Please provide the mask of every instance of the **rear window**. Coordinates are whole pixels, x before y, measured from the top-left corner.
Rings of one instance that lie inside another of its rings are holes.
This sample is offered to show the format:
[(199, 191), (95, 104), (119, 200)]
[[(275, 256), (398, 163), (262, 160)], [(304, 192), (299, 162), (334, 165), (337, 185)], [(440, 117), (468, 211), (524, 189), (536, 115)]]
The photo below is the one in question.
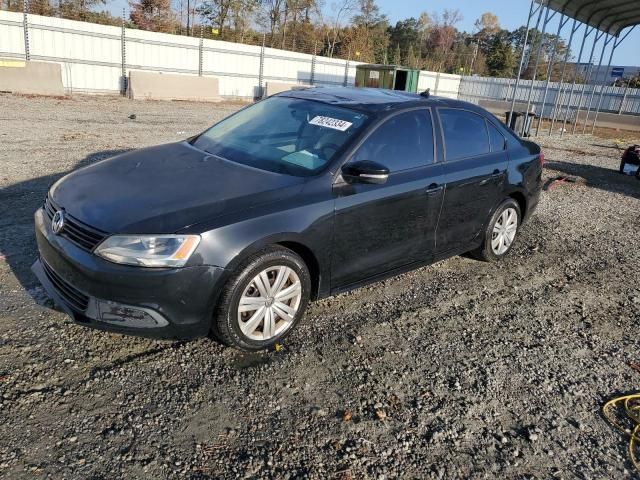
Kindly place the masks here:
[(452, 161), (487, 154), (491, 152), (489, 137), (485, 118), (479, 115), (465, 110), (449, 109), (439, 109), (439, 115), (441, 120), (444, 138), (445, 148), (445, 156), (447, 161)]
[(194, 146), (217, 156), (260, 169), (297, 176), (309, 176), (318, 173), (336, 157), (364, 127), (368, 119), (367, 115), (358, 112), (317, 102), (287, 97), (272, 97), (246, 108), (216, 124), (195, 140)]

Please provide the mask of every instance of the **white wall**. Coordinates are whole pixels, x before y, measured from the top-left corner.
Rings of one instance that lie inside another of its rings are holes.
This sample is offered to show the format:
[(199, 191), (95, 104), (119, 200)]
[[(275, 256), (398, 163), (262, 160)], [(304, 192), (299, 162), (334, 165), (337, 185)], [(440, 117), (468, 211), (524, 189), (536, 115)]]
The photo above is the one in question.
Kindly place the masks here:
[[(582, 109), (586, 110), (590, 108), (594, 111), (599, 105), (602, 112), (640, 114), (640, 89), (626, 89), (622, 87), (617, 87), (597, 85), (576, 85), (572, 90), (572, 83), (550, 82), (548, 87), (546, 81), (534, 81), (532, 90), (532, 80), (520, 80), (516, 96), (517, 101), (526, 103), (530, 100), (531, 104), (536, 105), (536, 113), (541, 113), (546, 117), (551, 117), (555, 110), (553, 106), (557, 103), (565, 108), (569, 104), (574, 109), (580, 104)], [(476, 77), (464, 77), (460, 86), (459, 93), (461, 99), (475, 103), (483, 99), (500, 100), (504, 101), (509, 100), (514, 96), (515, 79)]]
[(424, 91), (428, 88), (430, 88), (431, 94), (454, 99), (458, 99), (458, 94), (462, 77), (458, 75), (421, 71), (418, 84), (418, 91)]
[[(30, 58), (34, 60), (61, 63), (64, 88), (69, 93), (116, 93), (122, 90), (123, 49), (122, 28), (34, 15), (28, 15)], [(165, 72), (193, 75), (199, 74), (200, 39), (196, 38), (130, 29), (124, 29), (125, 73), (134, 70)], [(259, 93), (260, 53), (262, 47), (205, 39), (202, 43), (202, 74), (219, 78), (220, 95), (228, 97), (255, 98)], [(307, 85), (311, 84), (312, 55), (269, 48), (265, 48), (263, 75), (263, 86), (268, 81), (273, 81)], [(0, 11), (0, 58), (25, 58), (23, 19), (22, 13)], [(347, 85), (354, 85), (357, 62), (349, 62), (348, 68), (345, 60), (316, 56), (313, 85), (343, 85), (347, 69)], [(419, 90), (431, 89), (432, 93), (457, 99), (460, 76), (421, 72)]]

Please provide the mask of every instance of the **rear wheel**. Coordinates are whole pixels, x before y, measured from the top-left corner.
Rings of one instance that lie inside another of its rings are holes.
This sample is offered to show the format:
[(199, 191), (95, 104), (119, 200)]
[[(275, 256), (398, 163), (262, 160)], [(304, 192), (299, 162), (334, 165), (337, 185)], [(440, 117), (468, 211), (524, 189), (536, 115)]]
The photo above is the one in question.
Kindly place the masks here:
[(476, 250), (472, 252), (473, 256), (481, 260), (491, 262), (495, 262), (500, 260), (508, 255), (512, 248), (519, 230), (521, 222), (521, 213), (519, 205), (514, 199), (508, 198), (498, 207), (492, 216), (485, 231), (482, 245)]
[(283, 340), (292, 330), (302, 318), (310, 297), (311, 281), (309, 272), (303, 260), (292, 251), (281, 247), (271, 247), (252, 256), (241, 265), (237, 274), (230, 279), (224, 289), (213, 326), (214, 334), (224, 343), (242, 350), (253, 351), (268, 348)]

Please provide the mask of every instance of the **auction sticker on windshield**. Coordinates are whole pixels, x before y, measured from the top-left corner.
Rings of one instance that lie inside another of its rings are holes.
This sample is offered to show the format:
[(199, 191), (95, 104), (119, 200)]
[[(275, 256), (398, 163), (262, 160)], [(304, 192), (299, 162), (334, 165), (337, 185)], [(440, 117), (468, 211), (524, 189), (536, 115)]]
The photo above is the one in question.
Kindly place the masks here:
[(329, 117), (321, 116), (317, 116), (310, 120), (308, 124), (324, 127), (333, 129), (341, 131), (345, 131), (351, 127), (353, 123), (346, 121)]

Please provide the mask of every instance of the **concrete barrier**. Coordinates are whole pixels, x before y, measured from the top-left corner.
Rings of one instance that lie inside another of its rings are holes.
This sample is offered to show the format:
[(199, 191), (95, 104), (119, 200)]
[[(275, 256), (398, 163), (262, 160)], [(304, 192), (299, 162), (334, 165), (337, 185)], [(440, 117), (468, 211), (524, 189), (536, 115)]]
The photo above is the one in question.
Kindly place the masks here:
[(137, 71), (130, 71), (128, 89), (130, 98), (137, 100), (143, 99), (164, 100), (181, 100), (215, 102), (223, 101), (219, 95), (219, 83), (217, 78), (208, 76), (198, 76), (162, 73), (157, 73)]
[[(640, 132), (640, 116), (630, 115), (620, 115), (612, 113), (608, 113), (600, 112), (597, 117), (596, 126), (598, 127), (629, 131)], [(586, 111), (582, 110), (578, 117), (578, 132), (582, 132), (582, 127), (584, 123), (586, 115)], [(595, 115), (595, 114), (592, 110), (589, 115), (587, 122), (587, 133), (590, 133)]]
[[(498, 117), (502, 117), (506, 112), (511, 110), (511, 101), (485, 100), (479, 100), (478, 104)], [(516, 103), (515, 106), (514, 111), (526, 111), (527, 106), (526, 103)], [(530, 105), (529, 111), (534, 114), (536, 110), (536, 105)]]
[(0, 59), (0, 91), (5, 92), (51, 96), (64, 96), (65, 93), (62, 81), (61, 64), (53, 63)]
[(268, 97), (285, 91), (310, 88), (308, 86), (304, 85), (287, 83), (279, 82), (266, 82), (265, 97)]
[[(639, 132), (640, 130), (640, 116), (630, 115), (621, 115), (610, 113), (600, 112), (597, 119), (597, 127)], [(511, 103), (509, 102), (490, 100), (480, 100), (478, 104), (500, 118), (503, 118), (505, 112), (511, 110)], [(578, 123), (580, 127), (584, 124), (586, 113), (585, 109), (580, 111)], [(589, 133), (595, 115), (593, 111), (589, 115), (588, 126), (587, 130)], [(515, 111), (524, 111), (527, 105), (523, 103), (516, 103)], [(531, 111), (535, 113), (535, 105), (532, 105)], [(574, 124), (571, 118), (570, 123)], [(572, 108), (572, 118), (574, 115)], [(579, 133), (583, 130), (578, 129)]]

